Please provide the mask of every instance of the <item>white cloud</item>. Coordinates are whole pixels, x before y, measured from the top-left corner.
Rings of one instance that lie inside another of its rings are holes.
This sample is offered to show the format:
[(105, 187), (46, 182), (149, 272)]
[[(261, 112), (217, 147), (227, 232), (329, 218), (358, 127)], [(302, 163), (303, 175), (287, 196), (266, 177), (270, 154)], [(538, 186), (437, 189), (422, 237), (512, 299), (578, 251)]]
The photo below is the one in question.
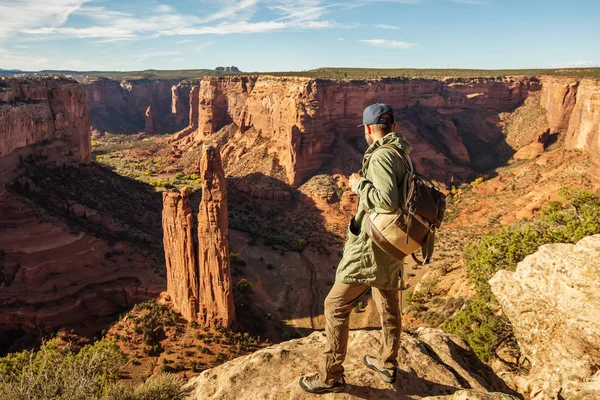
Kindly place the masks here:
[(25, 29), (33, 29), (41, 27), (59, 27), (66, 23), (70, 15), (91, 0), (0, 0), (0, 42), (8, 37), (16, 34)]
[(135, 33), (131, 31), (122, 29), (118, 29), (114, 27), (105, 27), (95, 26), (97, 27), (81, 28), (50, 28), (28, 29), (23, 30), (24, 33), (38, 35), (47, 35), (60, 34), (77, 38), (132, 38), (136, 37)]
[[(175, 13), (172, 7), (159, 4), (151, 10), (154, 12), (141, 18), (125, 12), (109, 10), (104, 7), (84, 5), (88, 0), (50, 0), (50, 3), (77, 3), (64, 11), (56, 24), (50, 24), (41, 17), (35, 23), (23, 24), (10, 31), (6, 30), (5, 35), (20, 33), (25, 33), (33, 39), (56, 39), (62, 37), (70, 37), (82, 39), (96, 38), (102, 40), (95, 43), (103, 43), (152, 37), (180, 35), (217, 35), (255, 33), (278, 31), (289, 29), (297, 30), (326, 29), (341, 26), (335, 22), (321, 19), (333, 7), (339, 7), (339, 4), (323, 5), (322, 0), (269, 0), (264, 6), (277, 15), (268, 20), (260, 21), (252, 21), (255, 11), (261, 2), (257, 0), (229, 0), (220, 4), (220, 8), (208, 16), (202, 17)], [(76, 27), (65, 25), (68, 15), (73, 13), (87, 17), (94, 22), (88, 26)], [(20, 7), (12, 7), (14, 15)], [(344, 27), (353, 27), (357, 24), (345, 24)]]
[(168, 13), (173, 12), (173, 8), (170, 6), (161, 4), (161, 5), (158, 6), (154, 8), (154, 12), (159, 13)]
[(379, 24), (375, 25), (376, 28), (390, 30), (400, 30), (401, 28), (397, 26), (384, 24)]
[(577, 61), (579, 62), (574, 62), (560, 63), (552, 64), (553, 67), (560, 68), (588, 68), (600, 66), (600, 62), (584, 61)]
[(194, 51), (197, 52), (201, 52), (208, 47), (216, 43), (213, 41), (209, 42), (207, 42), (199, 45), (195, 47)]
[(242, 12), (244, 12), (247, 16), (252, 14), (254, 12), (248, 13), (258, 4), (258, 0), (242, 0), (238, 2), (227, 1), (225, 6), (218, 11), (201, 20), (202, 23), (212, 22), (230, 18), (234, 17)]
[(415, 44), (402, 41), (398, 41), (382, 39), (365, 39), (359, 41), (373, 46), (385, 48), (406, 49), (410, 48), (415, 46)]

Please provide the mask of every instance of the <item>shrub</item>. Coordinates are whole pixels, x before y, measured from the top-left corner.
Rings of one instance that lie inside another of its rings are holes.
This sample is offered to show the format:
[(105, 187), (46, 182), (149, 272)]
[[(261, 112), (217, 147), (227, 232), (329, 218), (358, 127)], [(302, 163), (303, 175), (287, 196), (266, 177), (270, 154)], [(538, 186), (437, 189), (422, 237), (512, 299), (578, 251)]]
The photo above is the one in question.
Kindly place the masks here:
[(76, 354), (72, 352), (70, 346), (61, 347), (59, 339), (54, 339), (43, 344), (38, 352), (28, 351), (12, 354), (0, 359), (0, 398), (23, 399), (81, 399), (96, 398), (100, 396), (105, 386), (117, 380), (119, 376), (119, 371), (125, 362), (125, 357), (113, 341), (103, 340), (84, 347)]
[(172, 374), (164, 373), (157, 376), (152, 376), (144, 383), (139, 385), (134, 389), (123, 386), (124, 385), (115, 384), (108, 386), (104, 392), (103, 400), (185, 400), (190, 394), (193, 388), (189, 387), (183, 388), (186, 382)]
[(161, 187), (168, 188), (173, 186), (168, 182), (170, 181), (158, 180), (153, 180), (155, 181), (150, 181), (150, 183), (149, 184), (154, 187)]
[(482, 360), (487, 361), (501, 342), (512, 336), (512, 329), (503, 316), (496, 313), (499, 306), (491, 291), (488, 281), (498, 271), (503, 269), (514, 271), (518, 263), (527, 256), (534, 253), (542, 244), (557, 243), (574, 243), (586, 236), (600, 233), (600, 192), (594, 193), (574, 188), (561, 188), (558, 193), (566, 200), (566, 207), (559, 202), (551, 202), (547, 203), (536, 220), (532, 222), (521, 223), (501, 229), (498, 233), (487, 235), (477, 242), (466, 247), (463, 256), (467, 268), (469, 279), (475, 286), (476, 295), (473, 301), (443, 324), (443, 329), (460, 336), (467, 341)]
[(479, 177), (470, 183), (470, 184), (473, 188), (477, 186), (481, 183), (483, 182), (483, 177)]
[(252, 287), (253, 287), (252, 283), (247, 280), (243, 278), (237, 283), (236, 287), (238, 291), (239, 292), (243, 294), (247, 294), (252, 292)]
[(238, 253), (230, 252), (229, 256), (230, 258), (230, 262), (234, 264), (242, 266), (246, 266), (246, 262), (242, 259), (241, 260), (240, 253)]

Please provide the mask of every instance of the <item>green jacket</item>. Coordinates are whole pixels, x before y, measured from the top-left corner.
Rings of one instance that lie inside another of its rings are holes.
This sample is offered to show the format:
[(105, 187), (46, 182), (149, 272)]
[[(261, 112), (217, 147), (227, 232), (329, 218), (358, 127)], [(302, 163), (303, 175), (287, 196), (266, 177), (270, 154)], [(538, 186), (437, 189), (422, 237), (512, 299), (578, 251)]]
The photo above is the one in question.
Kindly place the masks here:
[[(364, 175), (353, 184), (352, 189), (359, 197), (359, 201), (357, 213), (349, 224), (343, 255), (336, 272), (336, 281), (344, 283), (364, 283), (377, 288), (386, 290), (398, 289), (398, 279), (403, 262), (389, 255), (375, 245), (365, 232), (364, 223), (366, 214), (364, 206), (379, 213), (391, 212), (398, 208), (402, 201), (399, 184), (407, 171), (396, 153), (390, 149), (382, 149), (374, 154)], [(365, 160), (369, 159), (374, 150), (383, 144), (392, 144), (396, 146), (408, 155), (413, 148), (400, 133), (390, 133), (369, 146), (364, 156)]]

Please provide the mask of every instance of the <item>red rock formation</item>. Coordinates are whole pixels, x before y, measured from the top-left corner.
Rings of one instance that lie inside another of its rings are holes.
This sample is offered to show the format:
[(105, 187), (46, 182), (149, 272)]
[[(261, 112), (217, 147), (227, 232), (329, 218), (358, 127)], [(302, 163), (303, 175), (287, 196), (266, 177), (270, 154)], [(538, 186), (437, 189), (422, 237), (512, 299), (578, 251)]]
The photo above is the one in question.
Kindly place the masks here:
[(164, 193), (163, 198), (163, 219), (164, 243), (167, 271), (167, 288), (175, 309), (180, 312), (186, 319), (198, 322), (206, 326), (230, 328), (235, 319), (235, 310), (230, 270), (228, 235), (227, 200), (225, 176), (218, 150), (214, 147), (206, 146), (203, 150), (203, 154), (200, 167), (200, 174), (202, 181), (202, 198), (199, 205), (198, 222), (198, 245), (197, 256), (194, 248), (192, 211), (188, 199), (188, 192), (186, 188), (179, 193)]
[(199, 307), (199, 282), (198, 277), (199, 273), (193, 234), (193, 215), (188, 198), (188, 188), (183, 188), (180, 193), (163, 192), (163, 204), (162, 221), (164, 234), (163, 238), (166, 262), (167, 278), (167, 290), (172, 300), (173, 305), (176, 311), (181, 313), (186, 319), (192, 321), (196, 320)]
[(184, 142), (203, 141), (228, 124), (233, 124), (242, 133), (252, 128), (273, 142), (268, 151), (276, 155), (278, 164), (284, 168), (288, 183), (298, 186), (334, 156), (333, 146), (337, 139), (348, 140), (362, 137), (363, 132), (355, 127), (361, 120), (364, 107), (374, 102), (387, 102), (395, 107), (400, 131), (406, 134), (418, 151), (414, 152), (415, 165), (440, 179), (448, 179), (452, 176), (465, 176), (472, 173), (472, 168), (483, 169), (493, 166), (493, 155), (502, 153), (497, 143), (503, 140), (497, 114), (512, 110), (522, 103), (530, 91), (540, 89), (539, 83), (534, 79), (420, 80), (387, 79), (368, 81), (328, 81), (294, 77), (250, 76), (231, 76), (227, 77), (207, 77), (201, 83), (197, 105), (192, 95), (190, 109), (199, 116), (197, 126), (192, 116), (190, 127), (175, 136)]
[(545, 144), (548, 139), (549, 135), (549, 131), (547, 131), (542, 134), (538, 136), (537, 140), (532, 143), (528, 145), (523, 147), (516, 152), (513, 157), (516, 159), (534, 159), (542, 155), (545, 148)]
[(190, 88), (189, 99), (189, 125), (181, 131), (176, 133), (170, 140), (171, 142), (175, 142), (182, 139), (184, 140), (184, 144), (190, 142), (191, 138), (189, 135), (197, 130), (198, 126), (199, 88), (200, 90), (199, 86), (194, 86)]
[(148, 106), (145, 113), (145, 123), (144, 132), (145, 132), (149, 133), (154, 131), (153, 117), (152, 112), (152, 106)]
[(91, 159), (91, 152), (88, 109), (84, 90), (77, 82), (65, 79), (45, 78), (41, 79), (27, 78), (10, 78), (2, 77), (0, 83), (0, 180), (9, 181), (18, 173), (12, 169), (18, 164), (18, 158), (34, 152), (43, 154), (62, 165), (64, 163), (89, 163)]
[(10, 193), (0, 191), (0, 248), (3, 252), (0, 261), (0, 332), (5, 329), (50, 333), (61, 327), (84, 328), (83, 321), (93, 325), (96, 319), (116, 313), (140, 301), (144, 301), (155, 297), (163, 290), (164, 282), (148, 265), (148, 261), (135, 246), (121, 243), (111, 245), (105, 240), (77, 231), (51, 218), (42, 210)]
[(201, 323), (210, 326), (218, 326), (229, 328), (235, 320), (235, 311), (230, 270), (228, 235), (227, 194), (225, 177), (219, 153), (216, 147), (204, 146), (200, 170), (200, 174), (202, 181), (202, 199), (199, 206), (198, 223), (198, 234), (199, 244), (198, 261), (200, 269), (200, 302), (199, 319)]
[(551, 128), (555, 132), (559, 132), (565, 135), (565, 146), (569, 149), (580, 149), (592, 155), (592, 161), (591, 175), (595, 184), (600, 186), (600, 80), (585, 79), (578, 81), (568, 78), (552, 78), (543, 78), (542, 103), (547, 112), (547, 118)]
[(190, 84), (182, 82), (177, 85), (172, 86), (172, 91), (171, 112), (175, 117), (175, 124), (178, 126), (184, 126), (189, 123), (188, 116), (190, 100), (190, 94), (192, 87)]
[(187, 124), (188, 106), (187, 85), (180, 85), (178, 80), (155, 80), (143, 79), (118, 81), (102, 78), (84, 81), (87, 93), (91, 117), (92, 127), (103, 133), (107, 131), (114, 133), (137, 133), (147, 128), (147, 119), (146, 112), (151, 106), (153, 123), (151, 132), (174, 132), (182, 128)]

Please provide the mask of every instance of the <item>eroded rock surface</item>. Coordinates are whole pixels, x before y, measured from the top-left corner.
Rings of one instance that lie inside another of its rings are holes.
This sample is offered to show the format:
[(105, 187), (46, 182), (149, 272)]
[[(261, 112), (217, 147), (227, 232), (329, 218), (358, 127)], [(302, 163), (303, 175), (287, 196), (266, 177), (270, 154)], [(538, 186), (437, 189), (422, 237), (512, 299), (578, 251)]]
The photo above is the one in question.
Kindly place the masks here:
[[(233, 126), (237, 132), (255, 134), (263, 141), (270, 141), (267, 153), (276, 156), (278, 165), (284, 169), (284, 180), (295, 186), (300, 185), (322, 166), (336, 158), (336, 148), (342, 146), (341, 141), (351, 142), (362, 138), (363, 132), (355, 126), (361, 120), (364, 107), (375, 102), (387, 102), (396, 108), (400, 132), (404, 133), (415, 148), (414, 161), (419, 169), (428, 171), (440, 180), (450, 180), (452, 176), (464, 177), (476, 170), (493, 167), (495, 162), (510, 156), (510, 146), (502, 146), (502, 135), (498, 113), (512, 111), (523, 102), (529, 92), (541, 89), (537, 79), (464, 79), (428, 80), (385, 79), (366, 81), (331, 81), (294, 77), (262, 76), (205, 77), (200, 84), (197, 100), (191, 95), (191, 125), (175, 137), (186, 144), (208, 140), (218, 131), (227, 126)], [(241, 158), (252, 149), (238, 146), (231, 154), (235, 158)]]
[(215, 147), (205, 146), (203, 151), (200, 167), (202, 198), (200, 202), (197, 225), (198, 239), (198, 247), (194, 246), (194, 221), (191, 207), (189, 203), (187, 187), (179, 193), (164, 193), (163, 198), (163, 220), (164, 244), (167, 269), (167, 287), (174, 308), (190, 321), (196, 321), (206, 326), (230, 328), (235, 321), (235, 311), (230, 268), (228, 234), (227, 197), (225, 177), (219, 153)]
[(95, 78), (84, 81), (84, 85), (88, 98), (92, 127), (101, 133), (108, 132), (116, 134), (146, 132), (150, 133), (157, 132), (175, 132), (188, 124), (189, 96), (189, 86), (176, 80), (160, 80), (136, 79), (119, 81), (103, 78)]
[(0, 81), (0, 180), (8, 181), (18, 175), (13, 169), (18, 165), (20, 159), (32, 153), (41, 154), (59, 163), (89, 163), (91, 159), (90, 134), (89, 129), (90, 122), (88, 108), (84, 90), (77, 82), (62, 78), (12, 78), (2, 77)]
[(512, 381), (519, 391), (537, 400), (561, 398), (568, 399), (600, 398), (600, 296), (600, 235), (585, 238), (576, 244), (555, 244), (542, 246), (537, 252), (529, 256), (517, 266), (516, 272), (500, 271), (489, 281), (494, 293), (511, 322), (522, 353), (531, 362), (531, 373), (527, 376), (507, 376), (507, 380)]
[(542, 90), (542, 105), (547, 109), (547, 118), (552, 132), (559, 132), (565, 135), (565, 145), (567, 149), (578, 149), (590, 153), (592, 157), (592, 166), (590, 170), (592, 178), (595, 184), (600, 185), (600, 80), (588, 79), (583, 79), (579, 81), (567, 78), (544, 78)]
[(199, 290), (197, 252), (193, 234), (194, 216), (188, 198), (188, 188), (183, 188), (180, 193), (163, 192), (163, 210), (162, 214), (163, 236), (167, 275), (167, 290), (171, 298), (174, 309), (179, 312), (188, 320), (196, 321), (199, 305)]
[[(403, 334), (399, 356), (400, 369), (396, 383), (392, 385), (383, 382), (375, 373), (364, 366), (361, 360), (365, 354), (375, 354), (379, 345), (379, 331), (351, 330), (347, 358), (344, 365), (347, 388), (345, 393), (327, 395), (327, 398), (352, 399), (421, 399), (430, 396), (450, 396), (443, 399), (511, 399), (512, 397), (497, 394), (493, 397), (485, 397), (485, 392), (512, 392), (491, 370), (477, 358), (467, 344), (459, 338), (436, 329), (419, 328), (415, 335)], [(322, 361), (325, 344), (324, 332), (316, 332), (307, 337), (282, 343), (258, 351), (250, 355), (235, 359), (220, 366), (205, 371), (188, 384), (194, 386), (193, 399), (312, 399), (316, 397), (304, 392), (298, 385), (298, 380), (302, 375), (316, 371)], [(467, 388), (479, 397), (462, 397), (456, 392)]]
[(206, 146), (203, 150), (203, 154), (200, 169), (202, 197), (199, 207), (198, 220), (198, 262), (200, 269), (200, 302), (199, 319), (201, 323), (210, 326), (218, 326), (229, 328), (235, 320), (235, 309), (231, 279), (228, 236), (227, 194), (225, 177), (219, 153), (216, 147)]

